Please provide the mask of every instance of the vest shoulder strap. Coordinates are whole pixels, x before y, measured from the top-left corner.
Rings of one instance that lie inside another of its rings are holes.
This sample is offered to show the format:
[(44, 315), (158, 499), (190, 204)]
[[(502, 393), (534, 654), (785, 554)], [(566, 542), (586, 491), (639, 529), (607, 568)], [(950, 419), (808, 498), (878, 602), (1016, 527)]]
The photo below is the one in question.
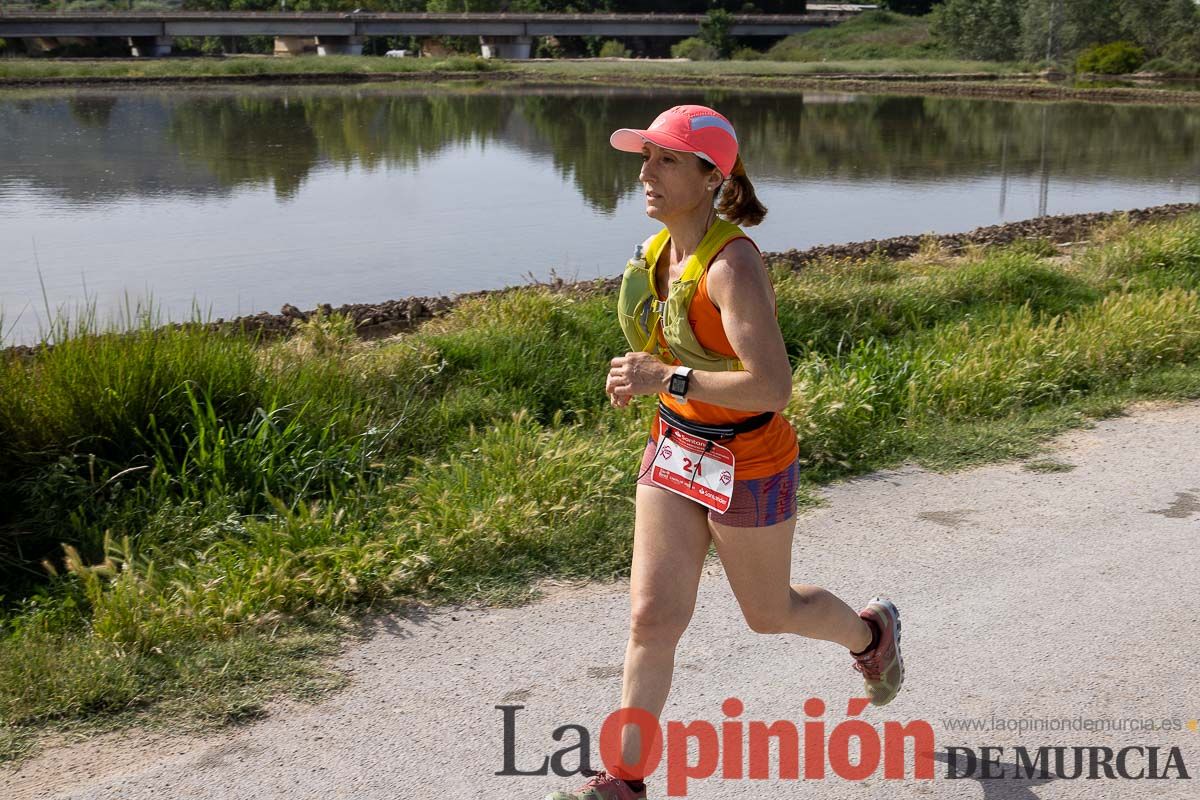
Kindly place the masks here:
[(690, 258), (681, 277), (682, 281), (697, 280), (706, 269), (715, 256), (732, 240), (746, 236), (739, 226), (718, 217), (698, 246), (697, 250)]
[[(715, 256), (731, 241), (737, 238), (749, 238), (739, 226), (718, 217), (698, 246), (696, 253), (690, 256), (680, 281), (696, 280)], [(656, 266), (664, 247), (669, 243), (670, 237), (669, 231), (665, 226), (650, 239), (648, 246), (643, 255), (652, 272)]]
[(652, 272), (656, 266), (663, 250), (669, 240), (669, 230), (665, 227), (651, 238), (648, 247), (644, 253), (644, 257)]

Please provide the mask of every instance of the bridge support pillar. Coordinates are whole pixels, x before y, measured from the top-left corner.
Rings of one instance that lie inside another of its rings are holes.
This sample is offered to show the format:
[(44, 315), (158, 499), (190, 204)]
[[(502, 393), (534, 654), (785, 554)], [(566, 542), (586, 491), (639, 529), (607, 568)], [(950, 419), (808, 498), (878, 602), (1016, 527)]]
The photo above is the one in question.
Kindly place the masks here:
[(531, 58), (533, 36), (488, 36), (480, 35), (481, 54), (485, 58), (500, 58), (514, 60)]
[(128, 43), (133, 57), (162, 57), (169, 56), (172, 50), (173, 42), (173, 37), (167, 36), (148, 36), (144, 37), (128, 37)]
[(317, 53), (317, 37), (287, 36), (276, 36), (274, 42), (274, 56), (294, 56)]
[(358, 56), (362, 55), (364, 40), (363, 36), (317, 36), (317, 54), (321, 56), (334, 55), (349, 55)]

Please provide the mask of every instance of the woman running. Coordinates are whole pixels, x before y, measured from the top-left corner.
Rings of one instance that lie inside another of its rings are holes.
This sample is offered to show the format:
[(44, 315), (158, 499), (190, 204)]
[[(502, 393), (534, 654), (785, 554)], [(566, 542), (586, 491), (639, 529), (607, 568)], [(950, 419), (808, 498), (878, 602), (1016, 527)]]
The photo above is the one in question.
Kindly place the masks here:
[[(799, 462), (795, 431), (782, 413), (792, 396), (791, 368), (775, 312), (774, 290), (757, 246), (737, 226), (758, 224), (766, 213), (745, 173), (733, 127), (724, 116), (705, 106), (685, 105), (667, 109), (645, 130), (619, 129), (609, 139), (617, 150), (640, 153), (647, 215), (666, 226), (639, 246), (622, 279), (618, 316), (632, 351), (612, 360), (605, 387), (613, 405), (622, 409), (636, 396), (658, 394), (658, 405), (636, 485), (634, 545), (630, 577), (631, 621), (623, 673), (622, 708), (641, 708), (659, 717), (670, 689), (676, 646), (692, 616), (704, 559), (712, 541), (748, 626), (757, 633), (788, 633), (835, 642), (849, 649), (873, 705), (891, 702), (903, 682), (898, 611), (891, 601), (876, 596), (859, 613), (825, 589), (807, 584), (789, 585)], [(613, 766), (614, 772), (586, 771), (589, 781), (573, 794), (554, 792), (546, 800), (635, 800), (646, 797), (645, 775)], [(639, 727), (626, 724), (621, 739), (623, 765), (637, 765), (642, 756)]]

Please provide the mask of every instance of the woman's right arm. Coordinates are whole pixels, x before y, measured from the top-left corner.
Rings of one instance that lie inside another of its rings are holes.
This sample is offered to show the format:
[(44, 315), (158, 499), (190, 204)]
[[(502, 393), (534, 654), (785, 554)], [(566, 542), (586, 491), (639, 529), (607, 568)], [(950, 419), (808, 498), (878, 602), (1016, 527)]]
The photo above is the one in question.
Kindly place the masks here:
[[(626, 408), (633, 397), (627, 395), (618, 397), (609, 392), (610, 402), (613, 407), (620, 408)], [(655, 235), (651, 234), (641, 245), (641, 250), (644, 254), (648, 250), (649, 246)], [(606, 381), (606, 392), (611, 387), (612, 381), (612, 374), (610, 370), (609, 378)]]

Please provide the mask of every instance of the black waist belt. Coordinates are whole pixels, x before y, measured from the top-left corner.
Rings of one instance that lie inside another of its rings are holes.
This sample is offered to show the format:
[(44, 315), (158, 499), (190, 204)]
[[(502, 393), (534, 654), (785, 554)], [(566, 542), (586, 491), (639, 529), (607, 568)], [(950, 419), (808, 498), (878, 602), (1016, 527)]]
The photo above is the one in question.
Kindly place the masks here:
[(707, 425), (688, 420), (674, 413), (660, 401), (658, 407), (659, 414), (670, 426), (683, 432), (710, 441), (731, 439), (738, 434), (750, 432), (764, 426), (772, 420), (776, 412), (764, 412), (737, 423), (722, 425)]

